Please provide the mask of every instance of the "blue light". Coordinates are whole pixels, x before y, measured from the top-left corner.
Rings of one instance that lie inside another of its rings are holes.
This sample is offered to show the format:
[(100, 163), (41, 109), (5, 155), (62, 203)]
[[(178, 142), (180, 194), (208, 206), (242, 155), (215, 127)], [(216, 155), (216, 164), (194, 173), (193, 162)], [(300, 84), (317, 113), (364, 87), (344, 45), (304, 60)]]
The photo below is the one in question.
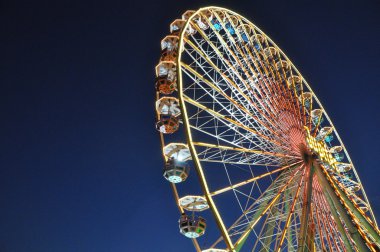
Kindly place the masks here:
[(227, 29), (231, 35), (235, 34), (235, 30), (234, 29), (230, 23), (227, 23), (226, 26)]
[(242, 35), (242, 37), (243, 41), (248, 42), (249, 41), (248, 38), (244, 32)]
[(335, 159), (339, 162), (343, 160), (344, 158), (344, 154), (342, 153), (335, 153), (334, 155)]
[(325, 137), (325, 141), (328, 143), (329, 143), (334, 139), (333, 135), (329, 135)]
[(218, 20), (216, 19), (214, 19), (211, 21), (213, 25), (216, 30), (220, 31), (222, 27)]

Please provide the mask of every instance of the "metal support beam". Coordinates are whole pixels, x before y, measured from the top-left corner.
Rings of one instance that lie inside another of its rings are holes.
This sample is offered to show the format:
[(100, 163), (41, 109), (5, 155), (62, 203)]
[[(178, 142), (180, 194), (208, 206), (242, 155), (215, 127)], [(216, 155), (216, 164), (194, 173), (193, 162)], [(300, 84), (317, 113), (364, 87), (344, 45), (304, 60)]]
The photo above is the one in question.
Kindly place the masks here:
[[(294, 251), (293, 244), (292, 230), (290, 226), (290, 230), (288, 231), (287, 232), (287, 238), (288, 248), (288, 252), (293, 251)], [(289, 201), (291, 196), (290, 195), (289, 189), (288, 188), (285, 192), (285, 201), (286, 199), (285, 207), (286, 211), (284, 212), (289, 212), (290, 207), (289, 206)]]
[[(310, 251), (310, 248), (307, 248), (306, 241), (306, 236), (308, 228), (309, 218), (311, 206), (312, 186), (314, 171), (313, 165), (310, 162), (306, 167), (309, 169), (307, 178), (307, 182), (305, 185), (305, 191), (303, 201), (303, 206), (301, 220), (300, 234), (299, 239), (297, 252), (307, 251)], [(305, 247), (306, 244), (306, 249)]]
[[(274, 223), (268, 223), (266, 226), (266, 228), (265, 232), (264, 237), (266, 237), (263, 242), (262, 248), (261, 248), (260, 252), (262, 251), (264, 252), (268, 251), (268, 248), (270, 251), (271, 242), (272, 244), (273, 235), (276, 224), (276, 222), (272, 222)], [(272, 211), (272, 215), (278, 214), (278, 210), (277, 206), (275, 207), (274, 207)], [(270, 215), (268, 215), (268, 218), (270, 218)]]
[[(351, 218), (341, 203), (340, 200), (335, 193), (332, 187), (325, 176), (320, 165), (314, 160), (313, 165), (320, 184), (323, 190), (323, 192), (326, 198), (330, 198), (332, 200), (333, 206), (331, 206), (332, 209), (336, 209), (343, 220), (349, 232), (357, 247), (360, 252), (371, 251), (366, 245), (358, 230), (354, 225)], [(336, 223), (341, 220), (334, 217)]]
[[(299, 173), (303, 166), (302, 165), (300, 169), (295, 169), (295, 170), (289, 179), (285, 184), (277, 193), (273, 198), (268, 199), (265, 203), (264, 205), (262, 202), (259, 208), (255, 213), (251, 219), (251, 223), (250, 224), (247, 228), (246, 230), (237, 241), (236, 241), (234, 246), (236, 250), (236, 252), (239, 252), (244, 244), (248, 236), (255, 226), (259, 221), (273, 206), (279, 199), (282, 194), (293, 181), (293, 180), (298, 174)], [(303, 172), (301, 176), (304, 176), (304, 172)]]
[(376, 225), (376, 223), (370, 223), (368, 220), (358, 209), (351, 201), (343, 190), (337, 185), (335, 181), (331, 179), (331, 181), (333, 184), (334, 188), (340, 197), (344, 204), (347, 209), (349, 209), (356, 219), (355, 220), (372, 236), (376, 243), (378, 247), (379, 250), (380, 248), (380, 232)]
[[(339, 231), (340, 235), (341, 234), (345, 248), (347, 252), (354, 252), (354, 251), (348, 237), (340, 218), (339, 219), (338, 210), (335, 206), (331, 198), (328, 194), (327, 197), (325, 192), (325, 197), (330, 207), (331, 213), (332, 214)], [(324, 190), (323, 188), (322, 190)]]

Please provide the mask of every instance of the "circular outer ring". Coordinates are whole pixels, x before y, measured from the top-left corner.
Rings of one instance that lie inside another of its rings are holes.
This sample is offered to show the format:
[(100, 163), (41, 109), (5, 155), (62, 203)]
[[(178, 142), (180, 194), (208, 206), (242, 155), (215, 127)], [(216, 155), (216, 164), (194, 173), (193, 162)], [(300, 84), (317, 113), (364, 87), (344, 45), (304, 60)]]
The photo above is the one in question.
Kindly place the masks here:
[[(280, 48), (260, 29), (244, 17), (230, 10), (223, 8), (213, 6), (201, 8), (192, 14), (187, 20), (179, 35), (178, 56), (176, 60), (177, 70), (177, 81), (180, 106), (182, 114), (183, 122), (186, 134), (187, 141), (199, 180), (206, 199), (215, 218), (217, 224), (228, 247), (229, 251), (235, 251), (235, 247), (231, 240), (218, 210), (211, 196), (205, 176), (192, 140), (192, 136), (189, 123), (188, 122), (188, 115), (183, 95), (183, 82), (181, 66), (181, 58), (184, 48), (184, 38), (186, 31), (189, 27), (190, 21), (201, 12), (212, 9), (213, 10), (225, 11), (233, 15), (238, 16), (248, 24), (265, 36), (266, 38), (290, 64), (292, 68), (302, 79), (302, 84), (306, 86), (312, 93), (312, 97), (317, 103), (319, 107), (323, 110), (323, 114), (331, 126), (333, 126), (334, 132), (343, 149), (347, 159), (353, 167), (353, 171), (357, 179), (358, 183), (361, 183), (360, 179), (353, 165), (353, 163), (336, 129), (321, 103), (299, 71)], [(376, 219), (370, 206), (369, 208), (370, 214), (375, 225), (377, 226)], [(363, 187), (362, 192), (366, 202), (370, 205), (366, 194)], [(178, 194), (174, 184), (173, 187), (175, 196), (178, 200)], [(198, 243), (196, 245), (197, 251), (200, 251)], [(182, 213), (183, 211), (179, 205), (179, 207)]]

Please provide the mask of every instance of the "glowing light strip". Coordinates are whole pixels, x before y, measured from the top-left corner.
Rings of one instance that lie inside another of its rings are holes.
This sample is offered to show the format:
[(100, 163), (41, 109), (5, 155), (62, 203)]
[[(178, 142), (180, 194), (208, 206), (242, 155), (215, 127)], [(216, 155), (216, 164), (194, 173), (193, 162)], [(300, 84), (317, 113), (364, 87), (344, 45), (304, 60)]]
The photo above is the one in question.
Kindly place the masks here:
[(326, 144), (325, 144), (323, 139), (319, 141), (310, 134), (310, 132), (309, 128), (305, 127), (304, 128), (307, 133), (306, 137), (306, 141), (309, 147), (315, 154), (317, 154), (322, 161), (325, 162), (332, 167), (337, 171), (337, 166), (338, 162), (336, 160), (332, 155), (327, 148)]

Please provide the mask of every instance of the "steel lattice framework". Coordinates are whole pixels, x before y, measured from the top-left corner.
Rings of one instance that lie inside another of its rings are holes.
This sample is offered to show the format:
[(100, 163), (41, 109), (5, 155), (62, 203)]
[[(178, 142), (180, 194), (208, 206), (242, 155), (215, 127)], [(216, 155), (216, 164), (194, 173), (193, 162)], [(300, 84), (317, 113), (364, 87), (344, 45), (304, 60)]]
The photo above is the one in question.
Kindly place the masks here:
[[(170, 34), (161, 41), (161, 59), (156, 68), (157, 110), (157, 128), (160, 132), (165, 162), (164, 176), (170, 181), (179, 208), (182, 214), (180, 221), (181, 233), (192, 238), (196, 251), (380, 251), (379, 230), (372, 210), (355, 168), (345, 147), (329, 117), (309, 85), (293, 64), (275, 43), (261, 30), (245, 18), (229, 10), (217, 7), (208, 7), (193, 11), (188, 11), (170, 25)], [(198, 239), (194, 239), (204, 234), (206, 228), (205, 219), (195, 216), (195, 212), (214, 217), (207, 222), (207, 234)], [(196, 179), (190, 177), (188, 163), (195, 172)]]

